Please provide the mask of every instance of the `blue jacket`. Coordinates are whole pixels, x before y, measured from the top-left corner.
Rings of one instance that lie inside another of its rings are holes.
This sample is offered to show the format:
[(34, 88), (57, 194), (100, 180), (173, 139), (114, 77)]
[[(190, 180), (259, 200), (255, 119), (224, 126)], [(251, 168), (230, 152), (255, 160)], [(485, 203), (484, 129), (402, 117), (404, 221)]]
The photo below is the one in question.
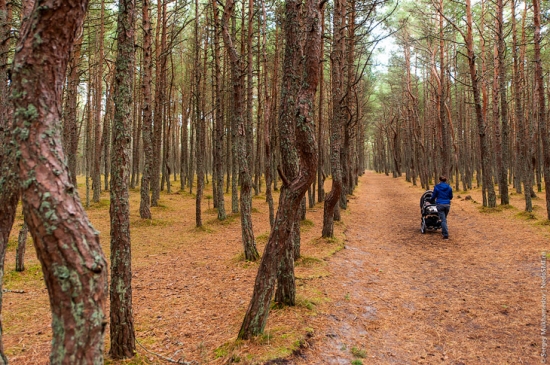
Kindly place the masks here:
[(432, 196), (431, 201), (433, 202), (435, 201), (437, 205), (438, 204), (450, 204), (453, 197), (452, 187), (448, 184), (444, 182), (441, 182), (434, 187)]

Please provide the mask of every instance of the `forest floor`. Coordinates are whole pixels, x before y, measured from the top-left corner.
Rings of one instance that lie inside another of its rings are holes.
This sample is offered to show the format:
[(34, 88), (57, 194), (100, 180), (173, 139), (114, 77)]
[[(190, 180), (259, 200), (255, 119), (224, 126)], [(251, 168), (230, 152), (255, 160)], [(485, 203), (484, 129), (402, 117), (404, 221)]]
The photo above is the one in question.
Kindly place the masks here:
[[(336, 239), (321, 240), (322, 203), (307, 211), (307, 220), (302, 223), (302, 258), (296, 262), (297, 306), (293, 308), (272, 308), (264, 335), (250, 341), (236, 341), (236, 335), (249, 302), (258, 264), (243, 261), (238, 213), (219, 223), (209, 198), (204, 201), (204, 229), (195, 229), (194, 195), (177, 191), (171, 194), (162, 193), (159, 207), (152, 209), (153, 220), (141, 220), (138, 213), (139, 191), (131, 192), (131, 225), (133, 265), (133, 295), (136, 335), (139, 343), (135, 360), (110, 364), (160, 364), (165, 362), (153, 352), (175, 360), (182, 359), (200, 364), (262, 364), (382, 364), (436, 363), (449, 364), (534, 364), (540, 362), (541, 342), (541, 252), (549, 249), (550, 228), (544, 218), (545, 208), (543, 194), (534, 201), (534, 214), (523, 214), (522, 194), (512, 194), (511, 207), (482, 210), (480, 191), (456, 192), (449, 218), (450, 241), (443, 241), (439, 232), (420, 233), (419, 199), (424, 190), (404, 181), (367, 171), (335, 227)], [(30, 243), (27, 249), (26, 272), (18, 273), (13, 270), (16, 241), (22, 218), (19, 213), (8, 248), (3, 309), (4, 347), (11, 364), (47, 364), (51, 337), (49, 305), (40, 267)], [(86, 209), (91, 221), (101, 233), (101, 242), (107, 257), (109, 245), (109, 192), (103, 192), (101, 201)], [(269, 232), (265, 195), (254, 197), (253, 223), (259, 251), (263, 251)], [(228, 195), (224, 204), (230, 212), (230, 199)]]

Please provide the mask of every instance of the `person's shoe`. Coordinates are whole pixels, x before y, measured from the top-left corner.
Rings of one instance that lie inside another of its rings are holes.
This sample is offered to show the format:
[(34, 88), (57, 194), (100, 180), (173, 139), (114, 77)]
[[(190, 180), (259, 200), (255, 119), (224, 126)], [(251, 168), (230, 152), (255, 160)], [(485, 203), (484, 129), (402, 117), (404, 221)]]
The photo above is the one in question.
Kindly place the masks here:
[(450, 238), (447, 236), (443, 236), (443, 238), (444, 240), (448, 240)]

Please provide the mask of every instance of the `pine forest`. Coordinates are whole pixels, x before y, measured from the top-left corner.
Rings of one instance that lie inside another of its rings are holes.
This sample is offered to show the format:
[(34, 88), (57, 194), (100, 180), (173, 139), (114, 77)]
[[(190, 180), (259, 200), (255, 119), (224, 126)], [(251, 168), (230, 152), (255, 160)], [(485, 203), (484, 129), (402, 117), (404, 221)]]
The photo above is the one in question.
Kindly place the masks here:
[(546, 363), (547, 355), (546, 261), (550, 234), (550, 5), (549, 1), (485, 0), (139, 0), (0, 0), (0, 364), (354, 364), (431, 363), (460, 364)]

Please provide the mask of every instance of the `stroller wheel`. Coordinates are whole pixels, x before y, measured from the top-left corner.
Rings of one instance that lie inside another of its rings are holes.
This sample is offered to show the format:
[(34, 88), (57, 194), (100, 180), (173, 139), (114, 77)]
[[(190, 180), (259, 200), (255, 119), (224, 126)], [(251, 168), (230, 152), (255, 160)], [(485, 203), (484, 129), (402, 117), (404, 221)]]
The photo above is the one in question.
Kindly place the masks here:
[(421, 224), (420, 230), (422, 234), (425, 234), (426, 232), (426, 224), (424, 219), (422, 219)]

